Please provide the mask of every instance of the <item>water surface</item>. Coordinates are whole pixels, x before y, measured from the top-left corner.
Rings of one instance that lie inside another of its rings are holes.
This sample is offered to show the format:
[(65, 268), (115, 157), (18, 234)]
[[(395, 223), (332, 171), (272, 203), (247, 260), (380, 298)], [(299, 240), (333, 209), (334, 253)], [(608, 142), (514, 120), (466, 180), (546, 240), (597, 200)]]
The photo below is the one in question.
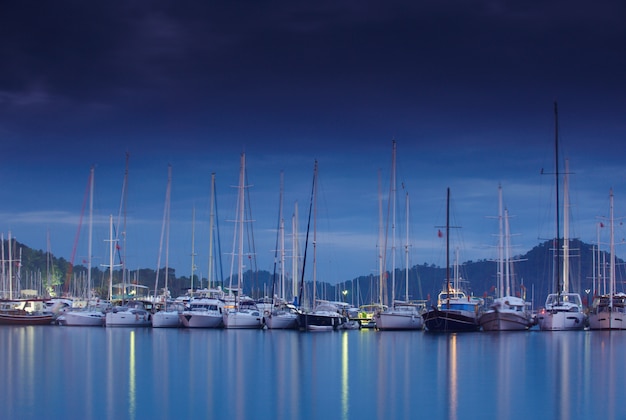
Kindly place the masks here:
[(109, 328), (42, 326), (37, 327), (1, 326), (0, 331), (0, 364), (3, 379), (0, 383), (1, 419), (33, 419), (47, 416), (88, 419), (224, 419), (454, 419), (517, 419), (542, 418), (561, 419), (618, 418), (624, 414), (620, 404), (626, 384), (626, 332), (539, 332), (436, 334), (420, 332), (377, 332), (373, 330), (303, 333), (294, 331)]

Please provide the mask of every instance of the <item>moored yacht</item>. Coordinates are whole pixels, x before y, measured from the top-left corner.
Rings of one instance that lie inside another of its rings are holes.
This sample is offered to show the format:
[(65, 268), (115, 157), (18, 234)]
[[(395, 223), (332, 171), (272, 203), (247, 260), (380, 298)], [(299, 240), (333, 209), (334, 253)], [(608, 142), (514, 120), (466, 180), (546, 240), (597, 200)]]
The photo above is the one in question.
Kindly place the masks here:
[[(497, 296), (490, 307), (481, 316), (479, 320), (480, 326), (485, 331), (513, 331), (528, 330), (534, 323), (528, 304), (522, 297), (512, 296), (514, 289), (512, 259), (510, 255), (511, 248), (508, 210), (503, 208), (502, 189), (500, 185), (498, 189), (499, 205), (499, 229), (497, 277)], [(523, 296), (523, 290), (520, 290), (520, 295)]]
[[(610, 245), (609, 290), (600, 296), (595, 297), (589, 314), (589, 328), (593, 330), (619, 330), (626, 329), (626, 294), (616, 291), (616, 275), (615, 270), (616, 266), (615, 257), (615, 251), (613, 201), (613, 192), (611, 188), (610, 193)], [(598, 243), (600, 242), (598, 237)]]
[(392, 307), (386, 311), (377, 313), (374, 318), (376, 327), (379, 330), (421, 330), (424, 325), (422, 315), (425, 311), (425, 304), (421, 302), (417, 303), (402, 301), (395, 301)]
[(105, 320), (105, 326), (110, 327), (151, 327), (151, 314), (143, 301), (134, 300), (126, 303), (126, 306), (114, 306), (112, 310), (106, 313)]
[(490, 308), (482, 314), (479, 320), (480, 325), (484, 331), (510, 331), (527, 330), (534, 325), (530, 311), (528, 309), (528, 303), (521, 298), (513, 296), (505, 296), (500, 298), (496, 298)]
[(552, 293), (548, 295), (545, 303), (545, 307), (537, 314), (537, 320), (541, 330), (549, 331), (568, 330), (582, 330), (585, 325), (585, 315), (583, 311), (583, 305), (579, 294), (575, 293), (566, 293)]
[(455, 263), (454, 288), (451, 284), (450, 279), (449, 248), (450, 227), (449, 223), (450, 213), (450, 190), (448, 187), (447, 192), (446, 221), (446, 282), (442, 290), (438, 295), (437, 306), (432, 308), (423, 314), (424, 324), (427, 330), (433, 332), (449, 332), (478, 331), (480, 327), (478, 320), (482, 312), (483, 300), (472, 296), (466, 295), (466, 293), (459, 288), (460, 277), (458, 273), (458, 262)]
[(559, 177), (558, 130), (558, 113), (556, 102), (554, 106), (555, 122), (555, 170), (556, 206), (555, 210), (556, 218), (556, 234), (554, 240), (554, 267), (553, 267), (555, 282), (554, 292), (549, 294), (546, 299), (545, 306), (537, 315), (537, 319), (540, 329), (544, 331), (569, 330), (582, 330), (585, 326), (585, 316), (580, 295), (569, 291), (569, 225), (568, 220), (569, 212), (568, 180), (569, 170), (566, 165), (564, 181), (564, 217), (563, 254), (562, 274), (560, 266), (560, 250), (561, 250), (559, 229), (560, 225), (559, 210)]
[(178, 316), (183, 327), (190, 328), (221, 328), (223, 325), (223, 312), (222, 314), (223, 303), (219, 300), (215, 298), (195, 298), (189, 302), (189, 307), (181, 312)]

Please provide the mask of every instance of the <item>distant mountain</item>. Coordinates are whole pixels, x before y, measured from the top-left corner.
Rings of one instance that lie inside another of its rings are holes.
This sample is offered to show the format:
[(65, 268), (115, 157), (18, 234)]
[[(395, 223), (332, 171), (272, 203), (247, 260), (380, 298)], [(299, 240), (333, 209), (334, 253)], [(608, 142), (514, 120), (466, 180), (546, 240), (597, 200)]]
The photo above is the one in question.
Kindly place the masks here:
[[(73, 265), (63, 258), (57, 258), (47, 252), (32, 249), (14, 240), (11, 252), (13, 278), (20, 280), (20, 289), (35, 289), (43, 294), (46, 289), (59, 295), (66, 291), (73, 294), (84, 290), (87, 270), (85, 261)], [(524, 254), (516, 256), (512, 274), (518, 293), (524, 293), (527, 300), (533, 302), (535, 307), (541, 307), (547, 294), (553, 290), (554, 286), (552, 241), (545, 241)], [(368, 275), (335, 284), (317, 282), (317, 298), (332, 300), (344, 300), (350, 303), (359, 304), (377, 302), (380, 288), (378, 276)], [(414, 266), (409, 270), (409, 298), (413, 300), (424, 299), (434, 304), (446, 278), (446, 268), (427, 263)], [(585, 290), (592, 290), (594, 256), (592, 246), (575, 239), (570, 241), (570, 256), (571, 288), (585, 298)], [(470, 292), (477, 296), (491, 296), (495, 293), (497, 263), (490, 260), (466, 261), (460, 265), (459, 272)], [(244, 292), (256, 298), (272, 295), (272, 274), (266, 271), (244, 272)], [(146, 286), (153, 291), (155, 286), (156, 271), (152, 269), (141, 269), (126, 273), (126, 281)], [(183, 295), (191, 286), (190, 277), (176, 277), (175, 269), (169, 268), (168, 283), (172, 296)], [(99, 267), (92, 267), (93, 286), (103, 297), (108, 293), (108, 269), (103, 270)], [(397, 268), (395, 294), (396, 299), (404, 299), (405, 270)], [(383, 288), (384, 302), (388, 304), (392, 298), (391, 273), (386, 273)], [(207, 286), (207, 280), (194, 276), (194, 289)], [(122, 282), (122, 270), (113, 270), (113, 283)], [(165, 272), (162, 268), (159, 273), (159, 287), (163, 287)], [(307, 281), (305, 299), (312, 294), (312, 285)], [(4, 240), (5, 265), (8, 260), (8, 241)], [(609, 253), (601, 252), (600, 259), (609, 263)], [(622, 265), (624, 260), (616, 259), (618, 265)], [(224, 279), (224, 285), (229, 286), (229, 279)], [(453, 268), (449, 274), (453, 277)]]

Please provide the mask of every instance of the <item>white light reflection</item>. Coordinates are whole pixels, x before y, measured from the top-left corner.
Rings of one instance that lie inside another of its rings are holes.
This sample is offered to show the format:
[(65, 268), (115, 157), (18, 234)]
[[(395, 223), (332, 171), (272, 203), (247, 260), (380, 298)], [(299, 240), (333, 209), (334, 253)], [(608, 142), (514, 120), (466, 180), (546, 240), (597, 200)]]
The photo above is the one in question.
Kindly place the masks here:
[(129, 399), (128, 397), (129, 405), (129, 419), (135, 419), (136, 411), (136, 373), (135, 354), (136, 350), (135, 345), (135, 331), (131, 329), (130, 333), (129, 352)]
[(349, 419), (349, 374), (348, 345), (348, 332), (342, 332), (342, 343), (341, 374), (342, 416), (343, 419)]

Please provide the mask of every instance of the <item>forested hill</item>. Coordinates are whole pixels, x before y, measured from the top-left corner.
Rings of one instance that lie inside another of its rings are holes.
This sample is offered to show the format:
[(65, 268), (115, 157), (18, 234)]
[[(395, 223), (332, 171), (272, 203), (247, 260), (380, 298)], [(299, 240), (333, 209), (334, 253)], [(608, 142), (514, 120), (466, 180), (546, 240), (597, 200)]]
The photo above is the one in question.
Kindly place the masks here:
[[(72, 266), (68, 261), (13, 241), (11, 252), (13, 277), (20, 282), (20, 289), (36, 289), (45, 295), (47, 290), (57, 294), (78, 292), (84, 285), (87, 268), (82, 264)], [(535, 308), (542, 306), (546, 296), (554, 287), (553, 265), (554, 261), (552, 241), (547, 241), (536, 246), (525, 254), (515, 256), (512, 268), (516, 294), (525, 294), (526, 300), (533, 300)], [(341, 281), (318, 282), (317, 296), (331, 300), (343, 300), (356, 304), (379, 302), (379, 276), (371, 274)], [(594, 262), (593, 247), (578, 240), (570, 240), (570, 287), (585, 299), (587, 289), (593, 295)], [(412, 267), (409, 271), (409, 296), (411, 300), (426, 299), (434, 302), (446, 279), (446, 268), (426, 263)], [(491, 260), (466, 261), (459, 268), (460, 277), (470, 292), (477, 296), (490, 296), (495, 294), (497, 263)], [(256, 298), (271, 295), (273, 274), (266, 271), (248, 272), (244, 273), (244, 292)], [(155, 286), (156, 270), (145, 268), (126, 273), (126, 281), (146, 286), (153, 291)], [(176, 276), (175, 269), (169, 268), (168, 283), (172, 296), (182, 295), (191, 287), (190, 276)], [(99, 267), (92, 267), (93, 287), (105, 297), (108, 286), (108, 269), (104, 270)], [(395, 298), (404, 299), (405, 269), (396, 269)], [(391, 276), (388, 272), (382, 288), (385, 303), (391, 300)], [(617, 259), (617, 275), (618, 285), (622, 284), (623, 260)], [(207, 280), (194, 276), (194, 289), (207, 286)], [(113, 283), (122, 282), (122, 272), (118, 269), (113, 271)], [(9, 261), (8, 242), (4, 240), (5, 264)], [(159, 275), (159, 287), (163, 287), (165, 272), (161, 269)], [(609, 255), (603, 251), (599, 259), (608, 265)], [(311, 296), (311, 286), (309, 282), (306, 286), (307, 293)], [(223, 285), (228, 286), (230, 279), (224, 279)]]

